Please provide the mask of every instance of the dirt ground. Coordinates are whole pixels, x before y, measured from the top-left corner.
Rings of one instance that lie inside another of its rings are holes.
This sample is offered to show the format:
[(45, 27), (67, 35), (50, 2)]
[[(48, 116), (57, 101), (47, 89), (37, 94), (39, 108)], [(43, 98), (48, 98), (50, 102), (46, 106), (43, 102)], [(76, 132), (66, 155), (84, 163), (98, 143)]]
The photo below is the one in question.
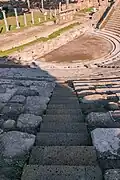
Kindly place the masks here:
[(70, 42), (63, 46), (42, 57), (40, 59), (44, 60), (47, 62), (57, 62), (55, 63), (64, 62), (77, 62), (82, 60), (86, 61), (87, 60), (93, 60), (102, 57), (110, 52), (112, 48), (112, 46), (109, 42), (104, 39), (101, 38), (97, 36), (93, 36), (92, 34), (86, 34), (78, 38), (71, 42)]

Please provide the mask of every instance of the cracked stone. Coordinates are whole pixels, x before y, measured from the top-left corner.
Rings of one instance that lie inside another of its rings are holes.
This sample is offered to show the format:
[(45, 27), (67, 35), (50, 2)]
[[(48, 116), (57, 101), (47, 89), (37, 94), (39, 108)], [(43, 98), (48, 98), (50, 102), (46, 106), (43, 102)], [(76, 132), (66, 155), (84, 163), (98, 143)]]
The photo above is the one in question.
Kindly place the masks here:
[(19, 87), (19, 88), (16, 93), (16, 95), (22, 95), (27, 97), (28, 96), (38, 96), (39, 94), (39, 92), (35, 90), (29, 88), (23, 87)]
[(10, 101), (12, 103), (19, 103), (24, 104), (26, 97), (22, 95), (15, 95), (15, 97), (14, 95)]
[(0, 102), (4, 103), (8, 102), (15, 93), (16, 91), (16, 89), (7, 89), (6, 93), (0, 93)]
[(3, 118), (7, 120), (7, 119), (11, 118), (9, 119), (16, 119), (16, 117), (22, 113), (23, 113), (24, 109), (24, 106), (22, 104), (16, 103), (9, 103), (5, 106), (4, 106), (3, 110), (1, 112)]
[(17, 167), (17, 166), (22, 167), (27, 159), (28, 157), (29, 151), (32, 147), (35, 141), (35, 136), (31, 134), (15, 131), (9, 131), (11, 132), (6, 132), (1, 135), (0, 138), (0, 167), (8, 167), (13, 165)]
[(34, 133), (36, 129), (40, 124), (42, 121), (42, 117), (33, 115), (34, 114), (21, 114), (18, 119), (17, 122), (17, 126), (20, 130), (30, 133)]
[(31, 86), (31, 88), (30, 86), (31, 90), (35, 90), (35, 91), (39, 92), (39, 96), (43, 96), (48, 97), (52, 94), (50, 93), (53, 92), (53, 87), (46, 87), (46, 88), (38, 86)]
[(119, 159), (120, 155), (120, 128), (96, 128), (96, 129), (91, 132), (91, 133), (93, 144), (96, 149), (98, 154), (98, 158), (107, 159), (111, 159), (111, 160), (115, 159)]

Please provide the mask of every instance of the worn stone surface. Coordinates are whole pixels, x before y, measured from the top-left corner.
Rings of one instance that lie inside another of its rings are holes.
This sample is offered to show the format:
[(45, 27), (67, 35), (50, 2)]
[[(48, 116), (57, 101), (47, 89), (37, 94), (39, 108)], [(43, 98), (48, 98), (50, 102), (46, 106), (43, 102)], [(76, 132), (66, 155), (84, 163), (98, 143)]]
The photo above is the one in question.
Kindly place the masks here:
[(95, 94), (95, 90), (83, 90), (79, 92), (79, 90), (77, 93), (79, 97), (83, 97), (89, 95)]
[(17, 89), (13, 89), (15, 88), (11, 89), (7, 89), (5, 93), (0, 93), (0, 102), (1, 102), (5, 103), (9, 101), (10, 99), (15, 93)]
[(12, 103), (19, 103), (24, 104), (26, 98), (22, 95), (16, 95), (9, 101)]
[(120, 110), (114, 110), (116, 111), (111, 111), (111, 114), (115, 122), (120, 122)]
[(97, 165), (96, 154), (94, 147), (90, 146), (45, 146), (41, 146), (39, 147), (34, 147), (31, 154), (30, 160), (30, 164), (48, 165), (80, 165), (87, 166), (91, 165), (95, 166)]
[(115, 126), (115, 124), (116, 124), (117, 127), (117, 123), (114, 122), (109, 112), (103, 113), (105, 112), (92, 112), (90, 113), (86, 116), (86, 122), (87, 122), (89, 127), (108, 127)]
[(65, 115), (59, 114), (60, 115), (56, 114), (54, 115), (44, 115), (43, 118), (43, 122), (59, 122), (57, 123), (61, 122), (62, 123), (67, 122), (71, 123), (78, 122), (84, 122), (84, 120), (83, 116), (75, 115), (69, 115), (71, 114), (67, 115), (69, 114)]
[[(31, 134), (35, 132), (39, 126), (42, 119), (40, 116), (35, 116), (34, 113), (42, 114), (46, 108), (49, 100), (48, 96), (50, 96), (55, 84), (53, 81), (46, 81), (45, 77), (49, 79), (50, 75), (46, 72), (39, 69), (21, 68), (3, 68), (5, 69), (0, 68), (0, 77), (4, 77), (0, 79), (0, 180), (19, 180), (23, 169), (23, 167), (29, 156), (29, 153), (35, 141), (35, 136)], [(26, 110), (30, 111), (30, 114), (23, 114), (28, 111)], [(25, 132), (30, 132), (28, 133)]]
[(0, 134), (4, 133), (3, 132), (2, 128), (1, 130), (0, 128)]
[(5, 106), (4, 107), (2, 111), (1, 110), (2, 117), (6, 119), (11, 118), (12, 119), (16, 119), (17, 116), (24, 112), (24, 108), (23, 104), (15, 103), (9, 103)]
[(61, 122), (54, 122), (56, 121), (52, 122), (44, 122), (43, 120), (43, 123), (41, 123), (40, 131), (43, 132), (55, 132), (53, 133), (61, 132), (72, 133), (87, 132), (87, 125), (85, 123), (73, 122), (75, 123), (63, 122), (65, 123)]
[(83, 103), (91, 103), (104, 101), (106, 98), (105, 96), (98, 94), (94, 94), (92, 95), (84, 96), (83, 100), (82, 98), (81, 101)]
[(4, 122), (4, 119), (1, 118), (0, 121), (0, 126), (1, 128)]
[(4, 88), (1, 84), (0, 87), (0, 93), (5, 93), (6, 92), (6, 88)]
[(105, 180), (120, 180), (120, 169), (109, 169), (108, 171), (107, 169), (104, 176)]
[(26, 160), (27, 160), (29, 151), (33, 145), (35, 141), (35, 136), (29, 134), (16, 131), (9, 131), (11, 132), (3, 133), (0, 137), (0, 166), (3, 167), (7, 167), (15, 165), (13, 166), (18, 167), (22, 167)]
[(13, 120), (9, 119), (3, 123), (3, 128), (7, 130), (11, 130), (15, 129), (15, 123), (17, 123)]
[(39, 94), (39, 92), (35, 90), (33, 90), (29, 88), (26, 87), (22, 87), (18, 89), (16, 93), (16, 95), (22, 95), (27, 97), (28, 96), (38, 96)]
[(61, 166), (57, 165), (51, 166), (52, 165), (46, 166), (45, 166), (30, 165), (26, 166), (23, 172), (23, 174), (21, 180), (34, 180), (38, 178), (38, 179), (51, 180), (62, 180), (60, 179), (69, 180), (79, 180), (77, 179), (84, 180), (102, 180), (102, 174), (100, 168), (98, 166), (94, 167), (86, 166), (88, 167), (78, 166)]
[(25, 131), (30, 133), (34, 132), (33, 133), (37, 130), (36, 129), (40, 124), (42, 120), (43, 119), (39, 116), (36, 116), (32, 114), (21, 114), (18, 119), (17, 122), (17, 126), (20, 130)]
[(120, 108), (119, 109), (119, 104), (114, 102), (109, 102), (108, 105), (109, 109), (112, 110), (119, 110)]
[(120, 128), (98, 128), (94, 130), (91, 133), (93, 144), (96, 149), (98, 153), (98, 157), (103, 159), (107, 158), (105, 159), (119, 159), (120, 155)]
[(86, 132), (72, 133), (37, 133), (36, 140), (36, 145), (39, 146), (63, 146), (61, 145), (66, 146), (72, 146), (72, 145), (76, 146), (85, 145), (89, 145), (91, 144), (90, 139), (88, 133), (89, 132), (84, 131)]
[(38, 96), (28, 96), (26, 101), (25, 108), (25, 113), (33, 114), (38, 115), (42, 115), (45, 110), (46, 110), (47, 106), (46, 104), (48, 103), (50, 99), (48, 97)]

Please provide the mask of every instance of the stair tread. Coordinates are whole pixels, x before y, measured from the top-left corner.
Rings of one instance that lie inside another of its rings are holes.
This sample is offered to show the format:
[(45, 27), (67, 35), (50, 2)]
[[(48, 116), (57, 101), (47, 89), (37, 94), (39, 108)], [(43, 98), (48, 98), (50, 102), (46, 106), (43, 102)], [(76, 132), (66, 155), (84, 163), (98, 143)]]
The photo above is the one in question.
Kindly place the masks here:
[(48, 109), (59, 109), (57, 108), (62, 109), (63, 107), (63, 109), (67, 108), (65, 109), (70, 109), (75, 108), (73, 109), (78, 109), (81, 107), (79, 105), (75, 103), (76, 104), (61, 104), (63, 103), (59, 104), (57, 104), (53, 103), (55, 104), (51, 103), (49, 104), (48, 105)]
[(76, 109), (74, 108), (75, 109), (70, 108), (72, 109), (68, 108), (70, 109), (63, 108), (53, 109), (49, 109), (49, 107), (46, 111), (46, 114), (75, 114), (82, 115), (82, 113), (80, 109)]
[(66, 114), (61, 114), (53, 115), (49, 114), (48, 116), (47, 114), (43, 116), (43, 122), (64, 122), (62, 123), (67, 122), (71, 123), (78, 122), (84, 122), (84, 120), (83, 116)]
[(97, 165), (96, 167), (92, 166), (54, 166), (56, 165), (52, 166), (32, 165), (27, 165), (24, 169), (21, 179), (22, 180), (63, 180), (83, 180), (102, 180), (102, 173), (99, 167)]
[(34, 146), (32, 150), (29, 162), (31, 164), (49, 165), (94, 165), (94, 167), (97, 163), (97, 160), (95, 148), (92, 146)]
[(65, 104), (73, 104), (73, 103), (77, 105), (79, 105), (79, 104), (78, 100), (74, 99), (69, 99), (65, 100), (67, 99), (62, 99), (59, 97), (55, 99), (52, 99), (51, 97), (50, 103), (62, 104), (60, 103)]
[(36, 140), (36, 145), (39, 146), (72, 146), (85, 145), (89, 145), (91, 144), (88, 132), (84, 131), (85, 132), (73, 133), (37, 133)]
[(60, 123), (56, 122), (43, 122), (41, 123), (40, 132), (61, 132), (72, 133), (87, 131), (87, 127), (85, 123), (76, 123), (78, 122), (74, 123), (64, 123), (58, 122)]

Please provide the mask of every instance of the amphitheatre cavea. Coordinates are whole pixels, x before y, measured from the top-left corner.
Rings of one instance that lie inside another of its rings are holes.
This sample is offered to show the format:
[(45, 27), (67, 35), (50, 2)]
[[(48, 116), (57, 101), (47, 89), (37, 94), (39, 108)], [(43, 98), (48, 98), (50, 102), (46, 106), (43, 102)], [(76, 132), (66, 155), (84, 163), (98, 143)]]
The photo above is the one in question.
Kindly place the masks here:
[(120, 180), (120, 0), (58, 0), (28, 0), (24, 1), (20, 0), (1, 1), (0, 2), (0, 180)]

